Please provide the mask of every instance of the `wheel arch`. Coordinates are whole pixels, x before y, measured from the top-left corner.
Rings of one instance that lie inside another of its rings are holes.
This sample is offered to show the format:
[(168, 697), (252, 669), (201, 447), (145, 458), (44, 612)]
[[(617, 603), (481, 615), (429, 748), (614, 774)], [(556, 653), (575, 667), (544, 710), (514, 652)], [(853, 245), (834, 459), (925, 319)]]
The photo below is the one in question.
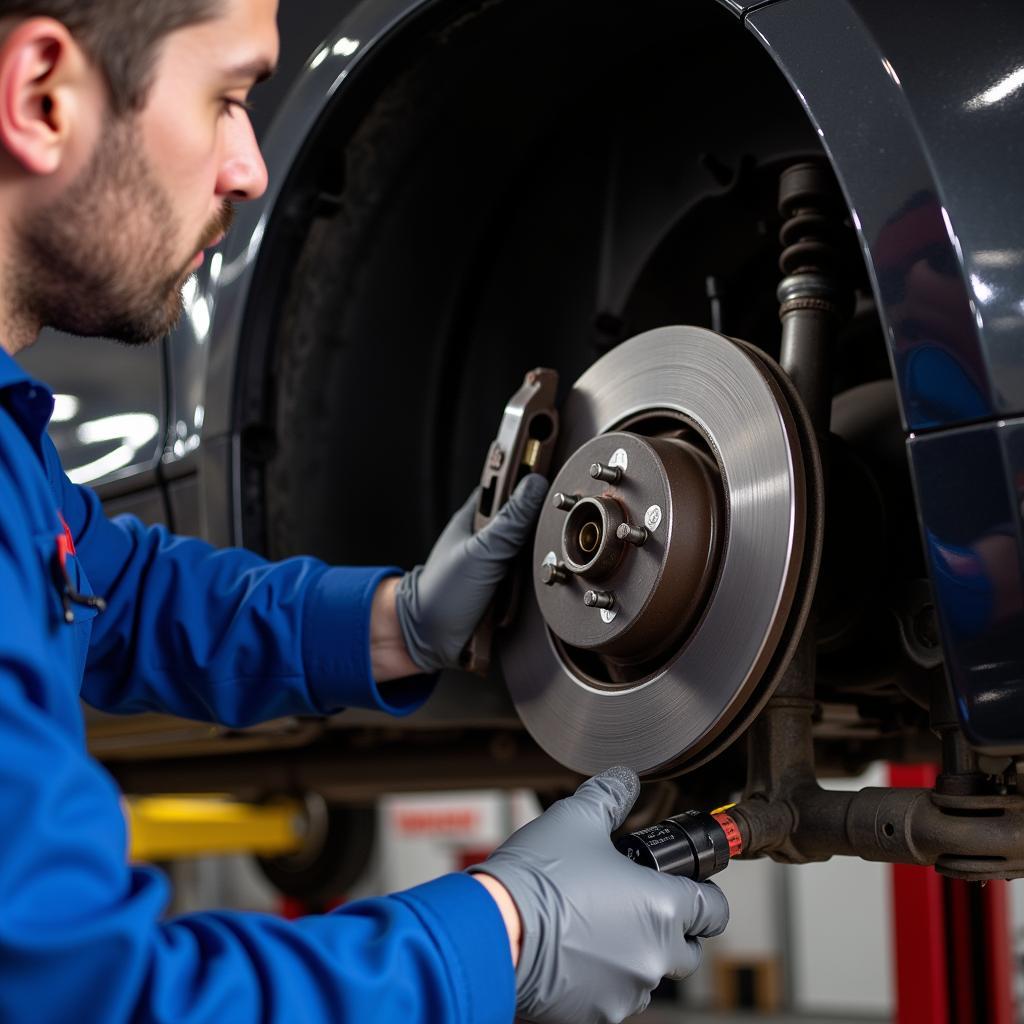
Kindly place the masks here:
[[(325, 125), (354, 124), (392, 74), (403, 70), (419, 41), (466, 15), (499, 6), (496, 0), (467, 4), (462, 0), (377, 0), (356, 9), (325, 38), (293, 85), (270, 126), (264, 147), (272, 184), (260, 201), (239, 207), (235, 227), (222, 253), (200, 279), (200, 286), (190, 298), (182, 331), (198, 349), (203, 333), (212, 341), (205, 355), (202, 401), (202, 443), (199, 453), (200, 524), (205, 537), (222, 544), (253, 543), (246, 512), (254, 502), (246, 481), (247, 451), (261, 461), (261, 445), (272, 441), (265, 430), (267, 381), (272, 371), (276, 284), (298, 242), (294, 228), (308, 223), (310, 198), (298, 185), (308, 155), (317, 151)], [(694, 23), (723, 8), (729, 13), (720, 20), (738, 24), (741, 11), (733, 1), (704, 4)]]

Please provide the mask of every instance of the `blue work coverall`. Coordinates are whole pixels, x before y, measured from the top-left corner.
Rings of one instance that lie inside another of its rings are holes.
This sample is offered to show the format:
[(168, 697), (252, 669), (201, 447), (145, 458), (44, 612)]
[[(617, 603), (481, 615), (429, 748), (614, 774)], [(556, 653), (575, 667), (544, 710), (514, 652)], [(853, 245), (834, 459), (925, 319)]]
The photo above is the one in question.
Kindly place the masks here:
[[(0, 894), (0, 1021), (22, 1024), (153, 1022), (247, 1024), (394, 1021), (508, 1022), (514, 1013), (514, 978), (506, 932), (497, 907), (482, 885), (466, 875), (449, 875), (399, 894), (353, 903), (333, 913), (289, 922), (258, 913), (209, 912), (164, 919), (169, 886), (160, 872), (127, 862), (128, 841), (117, 788), (103, 768), (87, 754), (79, 698), (109, 713), (154, 711), (241, 726), (284, 715), (331, 713), (348, 706), (407, 713), (425, 700), (430, 685), (418, 680), (388, 685), (386, 700), (371, 675), (368, 632), (372, 594), (388, 569), (332, 568), (307, 557), (271, 564), (245, 550), (219, 550), (125, 516), (107, 520), (93, 491), (71, 484), (45, 431), (53, 406), (52, 394), (0, 349)], [(59, 545), (67, 546), (66, 523), (76, 554), (66, 558), (66, 570), (79, 591), (106, 599), (105, 612), (74, 606), (75, 622), (65, 623), (59, 583)]]

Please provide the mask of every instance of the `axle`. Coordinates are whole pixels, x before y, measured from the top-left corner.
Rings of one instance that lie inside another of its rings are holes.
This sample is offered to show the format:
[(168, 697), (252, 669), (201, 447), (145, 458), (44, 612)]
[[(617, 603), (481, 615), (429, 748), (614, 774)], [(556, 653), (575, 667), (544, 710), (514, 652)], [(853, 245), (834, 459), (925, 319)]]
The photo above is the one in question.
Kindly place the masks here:
[(935, 866), (942, 874), (972, 880), (1024, 877), (1024, 800), (1020, 796), (946, 797), (926, 789), (867, 788), (857, 792), (828, 791), (811, 782), (773, 799), (750, 798), (729, 811), (744, 840), (744, 856), (771, 855), (774, 859), (797, 863), (825, 860), (834, 855), (857, 856), (865, 860)]

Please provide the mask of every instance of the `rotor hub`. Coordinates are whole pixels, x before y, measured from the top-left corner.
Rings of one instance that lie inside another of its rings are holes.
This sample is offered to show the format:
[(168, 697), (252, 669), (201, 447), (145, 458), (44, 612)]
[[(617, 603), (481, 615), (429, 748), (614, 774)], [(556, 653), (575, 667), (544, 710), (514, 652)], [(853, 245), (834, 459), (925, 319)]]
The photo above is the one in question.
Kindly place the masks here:
[(650, 661), (679, 638), (698, 616), (707, 600), (716, 565), (723, 531), (719, 470), (711, 457), (686, 440), (647, 437), (631, 432), (610, 432), (585, 443), (567, 459), (552, 486), (555, 497), (540, 515), (534, 550), (534, 592), (544, 620), (553, 633), (570, 648), (594, 652), (621, 664), (619, 673), (631, 664)]

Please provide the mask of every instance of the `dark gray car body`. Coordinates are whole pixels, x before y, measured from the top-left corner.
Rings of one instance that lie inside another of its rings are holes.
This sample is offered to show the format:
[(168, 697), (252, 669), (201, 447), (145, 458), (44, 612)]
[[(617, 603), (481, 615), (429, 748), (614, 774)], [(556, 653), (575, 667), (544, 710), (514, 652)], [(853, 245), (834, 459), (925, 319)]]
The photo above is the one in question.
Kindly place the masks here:
[[(767, 3), (727, 1), (721, 5), (763, 46), (791, 86), (832, 162), (852, 214), (884, 329), (901, 408), (926, 554), (932, 573), (947, 669), (963, 727), (979, 750), (1010, 753), (1024, 749), (1024, 674), (1021, 513), (1024, 485), (1024, 246), (1020, 170), (1024, 149), (1024, 8), (1010, 2), (894, 4), (880, 0), (775, 0)], [(128, 414), (158, 417), (160, 434), (136, 446), (128, 462), (95, 481), (113, 510), (133, 510), (219, 544), (260, 544), (247, 530), (247, 463), (259, 450), (267, 407), (258, 397), (272, 365), (271, 309), (291, 236), (310, 197), (294, 185), (326, 122), (336, 125), (347, 104), (355, 110), (401, 69), (419, 36), (479, 5), (428, 0), (372, 0), (359, 4), (294, 1), (281, 6), (282, 64), (279, 76), (256, 94), (256, 123), (270, 172), (270, 187), (262, 200), (239, 207), (235, 228), (189, 289), (186, 318), (162, 347), (141, 355), (54, 339), (28, 358), (57, 391), (80, 395), (86, 378), (100, 382), (56, 439), (70, 466), (90, 461), (73, 432), (84, 421)], [(963, 624), (961, 579), (950, 582), (943, 551), (966, 551), (994, 534), (1012, 542), (1002, 605)], [(536, 32), (544, 32), (543, 9), (535, 9)], [(134, 360), (129, 381), (123, 379), (125, 360)], [(531, 74), (529, 56), (523, 54), (522, 76)], [(711, 3), (686, 0), (695, 12)], [(728, 69), (742, 83), (744, 67)]]

